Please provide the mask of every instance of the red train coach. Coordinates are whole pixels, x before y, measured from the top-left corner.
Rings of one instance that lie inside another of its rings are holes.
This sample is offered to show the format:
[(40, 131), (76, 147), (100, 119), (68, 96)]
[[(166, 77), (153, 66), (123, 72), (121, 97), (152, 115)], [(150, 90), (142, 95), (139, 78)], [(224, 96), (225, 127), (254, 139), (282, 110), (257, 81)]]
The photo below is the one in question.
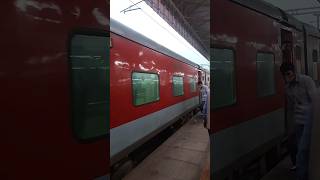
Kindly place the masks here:
[[(213, 81), (214, 87), (211, 88), (213, 92), (213, 100), (211, 104), (211, 127), (213, 135), (211, 144), (212, 164), (212, 178), (217, 179), (224, 179), (244, 171), (246, 167), (254, 162), (264, 162), (266, 169), (271, 168), (280, 156), (279, 149), (284, 138), (286, 130), (286, 124), (284, 102), (284, 85), (279, 68), (283, 61), (289, 61), (295, 64), (298, 72), (307, 74), (317, 80), (317, 69), (319, 49), (319, 31), (307, 25), (303, 24), (281, 10), (263, 1), (233, 0), (216, 0), (212, 2), (211, 51), (211, 69), (214, 76)], [(282, 51), (283, 44), (291, 44), (289, 52)]]
[(111, 32), (110, 65), (110, 104), (111, 130), (110, 128), (111, 148), (110, 154), (112, 166), (125, 158), (127, 158), (132, 151), (165, 128), (180, 118), (188, 113), (192, 113), (199, 103), (197, 86), (198, 76), (198, 67), (197, 65), (161, 46), (128, 28), (118, 22), (111, 19), (111, 24), (110, 28)]
[(88, 1), (42, 0), (16, 0), (12, 1), (4, 1), (1, 6), (2, 22), (1, 31), (3, 35), (2, 40), (2, 58), (0, 62), (1, 101), (1, 152), (0, 179), (5, 180), (27, 179), (40, 180), (74, 179), (83, 180), (107, 177), (109, 156), (108, 127), (108, 78), (106, 78), (109, 55), (108, 50), (109, 35), (108, 31), (109, 5), (105, 0)]

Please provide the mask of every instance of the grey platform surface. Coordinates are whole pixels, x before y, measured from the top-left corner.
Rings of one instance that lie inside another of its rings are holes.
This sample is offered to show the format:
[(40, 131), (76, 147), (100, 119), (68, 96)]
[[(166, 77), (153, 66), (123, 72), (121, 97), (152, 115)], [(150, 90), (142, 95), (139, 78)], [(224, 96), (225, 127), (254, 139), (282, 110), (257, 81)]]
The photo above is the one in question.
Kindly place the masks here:
[(277, 165), (265, 176), (260, 180), (296, 180), (295, 175), (295, 171), (291, 171), (289, 170), (292, 165), (290, 159), (288, 155), (284, 160), (283, 160)]
[(194, 120), (190, 120), (174, 134), (169, 138), (144, 160), (123, 179), (126, 180), (199, 180), (208, 165), (209, 153), (209, 136), (207, 130), (203, 126), (202, 122), (199, 119), (196, 123)]

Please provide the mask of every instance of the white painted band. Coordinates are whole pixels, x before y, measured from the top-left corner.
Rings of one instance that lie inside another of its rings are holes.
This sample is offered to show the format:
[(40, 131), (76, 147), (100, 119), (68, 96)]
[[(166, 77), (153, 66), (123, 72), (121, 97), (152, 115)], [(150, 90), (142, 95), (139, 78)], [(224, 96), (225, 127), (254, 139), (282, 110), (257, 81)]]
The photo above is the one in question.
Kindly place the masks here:
[(184, 101), (155, 112), (142, 117), (130, 122), (117, 127), (110, 130), (110, 156), (111, 158), (116, 154), (145, 137), (159, 128), (163, 126), (174, 119), (182, 114), (189, 109), (199, 104), (199, 97), (197, 96)]
[(240, 158), (266, 143), (279, 136), (284, 135), (285, 131), (285, 126), (284, 113), (283, 109), (279, 109), (266, 115), (261, 116), (251, 120), (229, 128), (223, 130), (218, 132), (213, 135), (211, 152), (213, 160), (212, 164), (214, 173), (236, 162)]

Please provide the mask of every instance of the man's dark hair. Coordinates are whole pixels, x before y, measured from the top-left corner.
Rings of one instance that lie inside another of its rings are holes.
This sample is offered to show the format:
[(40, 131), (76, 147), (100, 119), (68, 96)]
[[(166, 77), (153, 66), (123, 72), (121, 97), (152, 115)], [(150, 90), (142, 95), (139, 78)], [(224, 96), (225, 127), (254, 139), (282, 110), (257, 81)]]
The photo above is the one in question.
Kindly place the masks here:
[(199, 80), (198, 85), (202, 85), (203, 84), (201, 80), (200, 82)]
[(285, 62), (281, 64), (280, 69), (280, 70), (282, 73), (283, 74), (288, 71), (292, 71), (295, 72), (295, 67), (292, 63), (286, 62)]

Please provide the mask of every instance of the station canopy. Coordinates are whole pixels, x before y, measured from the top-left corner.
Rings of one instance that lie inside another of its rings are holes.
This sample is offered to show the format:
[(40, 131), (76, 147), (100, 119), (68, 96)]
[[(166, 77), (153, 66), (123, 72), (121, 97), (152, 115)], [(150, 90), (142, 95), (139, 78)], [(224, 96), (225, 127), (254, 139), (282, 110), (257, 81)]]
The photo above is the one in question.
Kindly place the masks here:
[(294, 17), (303, 22), (319, 28), (320, 24), (320, 0), (270, 0), (263, 0), (283, 10), (287, 13), (294, 16)]

